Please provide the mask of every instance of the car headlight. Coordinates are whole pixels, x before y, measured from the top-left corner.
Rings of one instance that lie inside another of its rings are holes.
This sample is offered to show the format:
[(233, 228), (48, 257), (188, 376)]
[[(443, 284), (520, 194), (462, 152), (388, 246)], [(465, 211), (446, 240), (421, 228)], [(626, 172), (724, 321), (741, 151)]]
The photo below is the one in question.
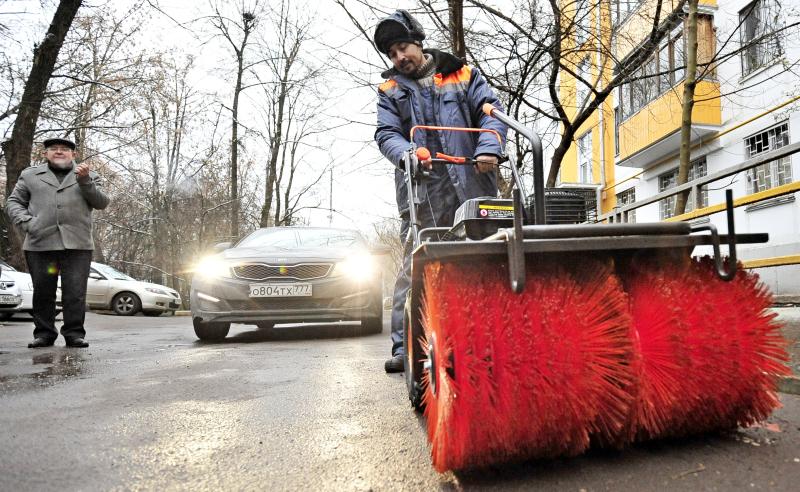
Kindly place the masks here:
[(161, 295), (169, 295), (169, 293), (164, 290), (156, 288), (149, 287), (145, 287), (145, 290), (149, 292)]
[(195, 266), (194, 270), (195, 274), (205, 278), (218, 278), (222, 277), (227, 278), (231, 278), (231, 264), (216, 256), (211, 256), (203, 259)]
[(375, 276), (377, 269), (374, 259), (371, 255), (364, 254), (350, 257), (337, 263), (333, 272), (333, 276), (344, 276), (357, 281), (365, 281), (371, 279)]

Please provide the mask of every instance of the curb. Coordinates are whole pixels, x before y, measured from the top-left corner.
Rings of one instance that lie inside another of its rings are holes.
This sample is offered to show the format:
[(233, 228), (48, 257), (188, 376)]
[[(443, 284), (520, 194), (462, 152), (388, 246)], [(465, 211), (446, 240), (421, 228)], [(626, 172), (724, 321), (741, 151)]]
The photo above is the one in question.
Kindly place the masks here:
[(191, 316), (191, 311), (185, 310), (186, 311), (179, 310), (177, 311), (175, 311), (174, 316)]
[(794, 394), (795, 395), (800, 395), (800, 377), (796, 376), (785, 376), (780, 378), (778, 382), (778, 391), (782, 393)]

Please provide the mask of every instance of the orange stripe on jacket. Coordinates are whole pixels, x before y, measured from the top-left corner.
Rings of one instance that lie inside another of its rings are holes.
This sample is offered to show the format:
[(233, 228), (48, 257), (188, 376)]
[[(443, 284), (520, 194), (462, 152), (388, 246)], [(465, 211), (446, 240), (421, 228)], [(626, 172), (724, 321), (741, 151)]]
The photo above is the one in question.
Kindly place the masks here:
[(397, 86), (397, 82), (391, 79), (379, 85), (379, 90), (383, 92), (386, 92), (391, 89)]
[(469, 82), (471, 75), (471, 67), (464, 65), (462, 68), (444, 77), (441, 73), (434, 74), (434, 81), (435, 85), (440, 87), (449, 84), (459, 84)]

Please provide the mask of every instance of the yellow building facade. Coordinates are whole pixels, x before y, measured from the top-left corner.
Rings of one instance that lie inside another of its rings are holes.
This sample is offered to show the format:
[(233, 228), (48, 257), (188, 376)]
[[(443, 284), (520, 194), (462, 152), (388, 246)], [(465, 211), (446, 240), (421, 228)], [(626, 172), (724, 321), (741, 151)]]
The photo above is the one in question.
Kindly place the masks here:
[[(659, 28), (665, 29), (667, 33), (647, 61), (635, 68), (629, 77), (631, 81), (616, 88), (576, 131), (574, 142), (561, 163), (560, 184), (596, 185), (599, 189), (599, 208), (601, 214), (611, 211), (617, 204), (617, 186), (626, 176), (618, 176), (618, 166), (642, 169), (653, 164), (661, 157), (673, 156), (679, 147), (684, 73), (678, 67), (685, 65), (685, 16), (675, 12), (676, 1), (666, 1), (661, 4)], [(598, 90), (605, 87), (618, 76), (618, 69), (638, 51), (646, 49), (656, 12), (657, 0), (636, 1), (632, 0), (569, 0), (562, 3), (563, 26), (571, 26), (562, 46), (564, 67), (561, 71), (559, 95), (568, 118), (573, 122), (587, 103), (588, 83)], [(717, 130), (722, 123), (720, 103), (720, 88), (711, 66), (696, 86), (695, 105), (692, 113), (694, 136), (698, 139)], [(715, 8), (715, 0), (701, 0), (698, 18), (698, 64), (711, 60), (715, 51), (715, 37), (711, 17), (703, 14), (704, 10)]]

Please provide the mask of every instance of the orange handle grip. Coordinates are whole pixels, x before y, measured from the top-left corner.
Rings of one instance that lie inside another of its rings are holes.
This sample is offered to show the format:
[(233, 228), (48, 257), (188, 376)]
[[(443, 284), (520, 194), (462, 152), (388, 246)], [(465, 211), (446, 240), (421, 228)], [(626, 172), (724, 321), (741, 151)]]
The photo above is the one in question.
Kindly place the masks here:
[(492, 116), (493, 111), (497, 109), (495, 106), (490, 103), (484, 103), (482, 107), (482, 111), (488, 116)]
[(445, 160), (449, 162), (456, 163), (465, 163), (467, 158), (463, 157), (459, 157), (447, 155), (439, 152), (436, 153), (436, 158)]
[(419, 161), (425, 161), (431, 158), (431, 154), (429, 150), (425, 147), (421, 147), (416, 150), (416, 156)]

